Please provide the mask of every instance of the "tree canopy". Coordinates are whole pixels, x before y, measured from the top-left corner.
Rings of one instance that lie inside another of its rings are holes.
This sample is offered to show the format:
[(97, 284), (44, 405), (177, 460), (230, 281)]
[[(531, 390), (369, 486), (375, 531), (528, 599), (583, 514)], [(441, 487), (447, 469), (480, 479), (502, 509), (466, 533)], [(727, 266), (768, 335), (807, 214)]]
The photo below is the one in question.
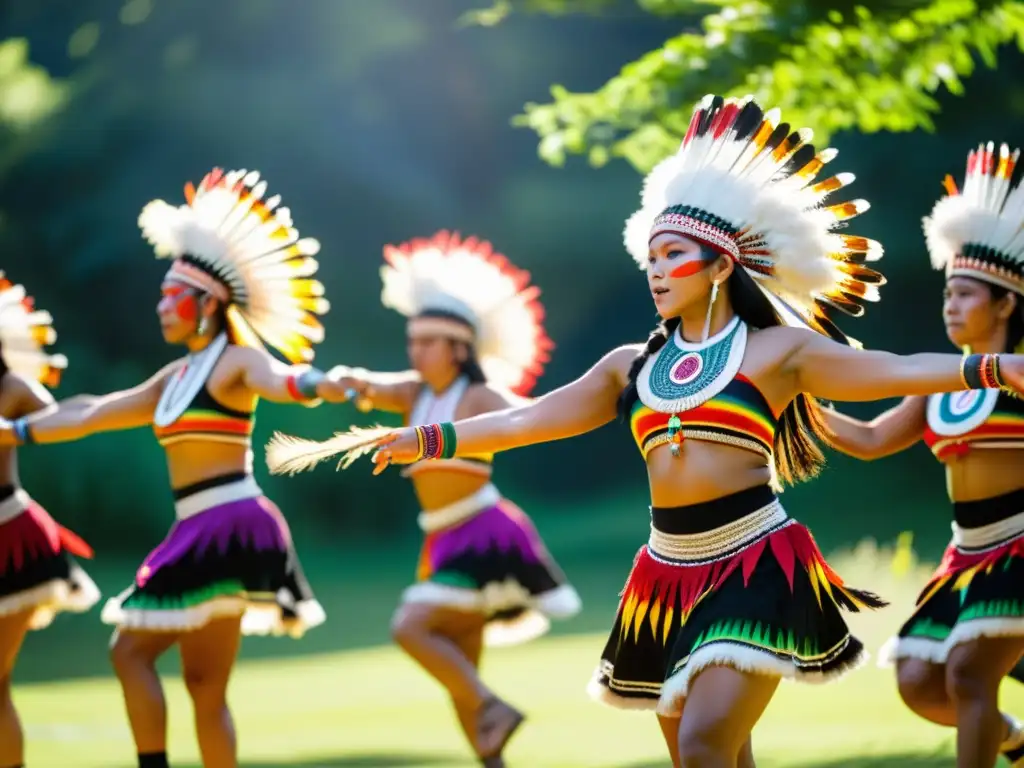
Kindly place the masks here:
[[(709, 92), (731, 97), (751, 94), (766, 106), (780, 106), (787, 122), (813, 128), (819, 141), (827, 141), (832, 133), (850, 129), (863, 132), (933, 130), (940, 88), (958, 96), (978, 63), (995, 69), (999, 47), (1014, 43), (1024, 51), (1024, 3), (1015, 1), (933, 0), (893, 0), (861, 3), (788, 0), (632, 0), (642, 11), (677, 20), (684, 31), (669, 38), (662, 46), (625, 65), (618, 74), (594, 92), (573, 92), (558, 84), (551, 86), (551, 103), (528, 103), (514, 123), (531, 128), (540, 136), (539, 155), (551, 165), (562, 165), (568, 155), (584, 155), (596, 167), (621, 157), (642, 172), (679, 146), (695, 103)], [(514, 12), (560, 14), (583, 12), (607, 14), (623, 8), (616, 0), (498, 0), (491, 6), (467, 17), (467, 22), (491, 26)]]

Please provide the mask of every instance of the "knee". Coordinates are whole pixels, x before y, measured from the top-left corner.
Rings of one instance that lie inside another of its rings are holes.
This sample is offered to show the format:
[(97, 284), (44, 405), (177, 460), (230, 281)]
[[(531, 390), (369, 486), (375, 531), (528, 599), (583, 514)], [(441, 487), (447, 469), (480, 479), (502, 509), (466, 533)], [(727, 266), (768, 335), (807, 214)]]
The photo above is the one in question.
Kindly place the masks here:
[(703, 768), (713, 766), (734, 764), (740, 751), (740, 746), (732, 744), (718, 735), (715, 729), (703, 728), (699, 725), (692, 727), (686, 726), (685, 719), (679, 730), (678, 748), (681, 765), (685, 768)]
[(955, 659), (951, 659), (946, 668), (946, 689), (949, 696), (956, 701), (967, 701), (989, 699), (998, 693), (999, 678), (994, 679), (983, 660), (976, 653), (960, 655)]
[(213, 674), (204, 670), (191, 670), (185, 669), (183, 673), (183, 679), (185, 686), (194, 705), (198, 709), (222, 708), (226, 703), (227, 680), (223, 675)]
[(138, 649), (128, 636), (119, 635), (111, 642), (109, 653), (111, 662), (116, 674), (120, 678), (131, 675), (134, 671), (147, 666), (148, 662), (144, 655), (140, 653)]
[(429, 630), (419, 613), (406, 607), (402, 607), (397, 610), (392, 619), (391, 626), (391, 637), (396, 644), (405, 649), (416, 644), (417, 640)]
[(945, 682), (939, 667), (914, 661), (900, 663), (897, 668), (897, 686), (901, 698), (910, 709), (917, 711), (923, 708), (927, 708), (946, 698)]

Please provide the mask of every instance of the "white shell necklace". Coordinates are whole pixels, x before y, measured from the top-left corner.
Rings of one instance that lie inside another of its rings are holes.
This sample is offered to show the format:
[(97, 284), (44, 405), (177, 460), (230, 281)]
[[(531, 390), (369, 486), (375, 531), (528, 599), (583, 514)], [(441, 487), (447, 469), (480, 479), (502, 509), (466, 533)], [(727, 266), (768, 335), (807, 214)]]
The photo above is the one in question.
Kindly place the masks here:
[(184, 365), (166, 383), (154, 413), (153, 422), (155, 426), (164, 427), (173, 424), (186, 410), (205, 383), (228, 343), (227, 333), (222, 333), (203, 349), (196, 353), (191, 353), (186, 357)]

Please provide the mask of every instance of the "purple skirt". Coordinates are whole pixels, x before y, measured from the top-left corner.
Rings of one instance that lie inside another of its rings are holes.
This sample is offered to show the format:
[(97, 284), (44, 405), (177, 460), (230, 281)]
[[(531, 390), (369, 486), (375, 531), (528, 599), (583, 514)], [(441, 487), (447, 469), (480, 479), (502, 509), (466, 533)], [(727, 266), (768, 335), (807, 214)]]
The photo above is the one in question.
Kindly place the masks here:
[(550, 628), (550, 618), (565, 619), (577, 614), (581, 607), (580, 598), (548, 551), (529, 517), (513, 502), (503, 499), (499, 503), (484, 508), (459, 523), (427, 533), (421, 552), (416, 584), (407, 588), (402, 602), (430, 604), (485, 613), (488, 619), (484, 640), (489, 646), (517, 644), (540, 636)]
[(175, 522), (165, 539), (147, 557), (138, 571), (133, 585), (106, 604), (102, 616), (104, 622), (124, 628), (154, 631), (194, 631), (216, 618), (242, 617), (242, 633), (301, 636), (306, 630), (323, 622), (325, 617), (304, 576), (291, 540), (289, 528), (279, 509), (268, 499), (262, 496), (221, 503)]

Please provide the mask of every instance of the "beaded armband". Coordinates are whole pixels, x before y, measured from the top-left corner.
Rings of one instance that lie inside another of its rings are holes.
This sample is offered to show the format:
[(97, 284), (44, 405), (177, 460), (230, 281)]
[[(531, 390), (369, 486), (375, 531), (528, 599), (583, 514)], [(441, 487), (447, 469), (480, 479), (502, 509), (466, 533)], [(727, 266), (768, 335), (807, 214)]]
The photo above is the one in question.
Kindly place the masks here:
[(998, 354), (973, 354), (965, 356), (962, 360), (960, 372), (962, 381), (966, 389), (974, 390), (987, 389), (1001, 389), (1005, 387), (1005, 383), (1000, 375)]
[(415, 427), (418, 443), (418, 455), (417, 460), (444, 459), (450, 459), (454, 457), (457, 449), (457, 441), (456, 432), (453, 424), (447, 422), (440, 424), (434, 424)]
[(17, 418), (12, 424), (12, 430), (19, 444), (24, 445), (31, 444), (35, 442), (30, 426), (25, 418)]
[(307, 367), (300, 372), (291, 374), (287, 379), (286, 384), (289, 394), (296, 400), (308, 406), (314, 406), (319, 404), (320, 400), (317, 396), (317, 386), (327, 375), (314, 367)]

